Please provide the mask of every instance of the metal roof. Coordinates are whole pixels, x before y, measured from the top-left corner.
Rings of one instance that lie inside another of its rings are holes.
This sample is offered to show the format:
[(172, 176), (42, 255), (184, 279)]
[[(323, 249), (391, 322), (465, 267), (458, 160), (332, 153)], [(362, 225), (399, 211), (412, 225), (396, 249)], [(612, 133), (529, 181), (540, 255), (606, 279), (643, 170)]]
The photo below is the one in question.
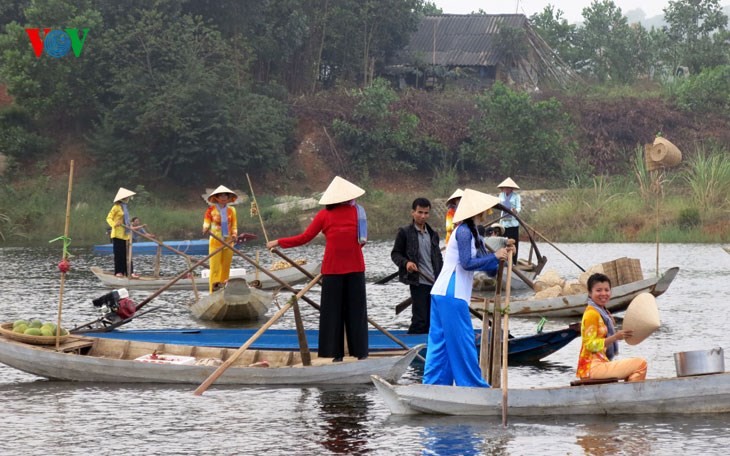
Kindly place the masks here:
[(495, 38), (502, 27), (524, 28), (528, 22), (526, 16), (519, 14), (491, 15), (479, 15), (449, 15), (427, 16), (422, 19), (416, 33), (412, 36), (408, 45), (405, 50), (409, 55), (420, 55), (426, 62), (444, 66), (492, 66), (498, 64), (501, 56), (495, 46), (496, 42)]

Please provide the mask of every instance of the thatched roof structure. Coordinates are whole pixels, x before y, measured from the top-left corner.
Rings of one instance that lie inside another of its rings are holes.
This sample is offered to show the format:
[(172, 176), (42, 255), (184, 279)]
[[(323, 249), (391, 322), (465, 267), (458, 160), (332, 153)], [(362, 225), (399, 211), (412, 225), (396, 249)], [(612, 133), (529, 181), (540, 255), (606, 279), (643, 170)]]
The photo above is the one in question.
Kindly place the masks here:
[[(546, 83), (564, 86), (579, 79), (576, 73), (562, 61), (532, 27), (525, 15), (517, 14), (487, 15), (476, 14), (472, 15), (444, 15), (424, 17), (406, 47), (395, 59), (392, 63), (397, 66), (405, 66), (412, 65), (416, 62), (449, 68), (479, 67), (492, 69), (487, 73), (497, 76), (497, 74), (508, 75), (516, 83), (536, 87)], [(500, 43), (499, 34), (505, 27), (523, 31), (527, 52), (516, 59), (512, 59), (507, 56), (504, 43)]]

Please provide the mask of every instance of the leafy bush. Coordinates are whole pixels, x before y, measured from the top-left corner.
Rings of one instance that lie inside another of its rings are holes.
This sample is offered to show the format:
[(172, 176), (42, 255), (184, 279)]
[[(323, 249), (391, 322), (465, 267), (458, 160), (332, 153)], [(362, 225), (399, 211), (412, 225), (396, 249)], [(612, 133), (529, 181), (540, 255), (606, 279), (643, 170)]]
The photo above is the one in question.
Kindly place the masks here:
[(730, 115), (730, 65), (726, 65), (704, 70), (699, 75), (693, 76), (678, 84), (675, 90), (676, 101), (679, 107), (687, 111), (694, 112), (706, 112)]
[(688, 162), (688, 167), (682, 175), (683, 179), (688, 184), (694, 201), (699, 209), (704, 212), (713, 209), (723, 209), (729, 205), (728, 196), (730, 192), (730, 154), (723, 150), (714, 150), (708, 153), (700, 149)]
[(700, 216), (700, 211), (696, 208), (686, 208), (681, 210), (677, 219), (677, 224), (680, 228), (684, 230), (688, 230), (700, 225), (701, 221)]
[(395, 170), (404, 171), (418, 169), (429, 169), (433, 160), (433, 153), (441, 146), (428, 138), (418, 134), (419, 119), (412, 113), (405, 110), (396, 110), (394, 105), (398, 100), (398, 96), (385, 79), (376, 79), (371, 86), (355, 94), (358, 101), (350, 119), (334, 119), (333, 130), (338, 141), (343, 145), (350, 162), (361, 174), (369, 173), (375, 175), (383, 169), (382, 165), (386, 163)]
[(465, 165), (472, 166), (486, 174), (496, 177), (505, 175), (530, 174), (552, 177), (570, 178), (580, 171), (576, 156), (577, 144), (569, 138), (573, 126), (568, 116), (561, 111), (561, 105), (556, 99), (534, 102), (528, 93), (515, 91), (497, 81), (492, 89), (477, 98), (477, 106), (481, 114), (470, 124), (471, 140), (462, 147)]

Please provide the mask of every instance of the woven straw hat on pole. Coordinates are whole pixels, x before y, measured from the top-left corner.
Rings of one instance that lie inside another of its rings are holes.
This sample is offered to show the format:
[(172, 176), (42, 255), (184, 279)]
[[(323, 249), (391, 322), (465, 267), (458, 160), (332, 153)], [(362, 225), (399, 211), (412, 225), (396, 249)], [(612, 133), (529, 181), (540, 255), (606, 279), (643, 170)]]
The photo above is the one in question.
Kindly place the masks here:
[(653, 144), (645, 144), (645, 159), (647, 170), (651, 171), (662, 168), (670, 168), (676, 166), (681, 162), (682, 156), (681, 152), (674, 144), (662, 137), (656, 137)]
[(454, 223), (465, 220), (481, 213), (495, 206), (500, 202), (499, 198), (471, 189), (465, 189), (464, 194), (454, 215), (453, 220)]
[(623, 326), (623, 330), (633, 330), (633, 336), (626, 338), (626, 343), (630, 345), (637, 345), (657, 330), (660, 326), (660, 322), (658, 309), (655, 298), (651, 293), (641, 293), (632, 300), (628, 307), (624, 317)]
[(323, 194), (319, 202), (320, 205), (336, 204), (355, 199), (365, 194), (365, 190), (339, 176), (335, 176), (335, 177)]

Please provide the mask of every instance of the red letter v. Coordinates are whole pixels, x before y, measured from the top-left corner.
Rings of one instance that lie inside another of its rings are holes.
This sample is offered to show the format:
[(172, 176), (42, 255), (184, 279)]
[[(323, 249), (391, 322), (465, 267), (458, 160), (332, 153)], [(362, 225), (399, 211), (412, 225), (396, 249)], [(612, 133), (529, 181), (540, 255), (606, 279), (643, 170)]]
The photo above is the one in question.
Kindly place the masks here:
[[(44, 46), (43, 42), (40, 37), (40, 30), (37, 28), (26, 28), (25, 30), (29, 38), (35, 54), (37, 58), (40, 58), (43, 51)], [(44, 31), (44, 36), (50, 31), (47, 27)]]

